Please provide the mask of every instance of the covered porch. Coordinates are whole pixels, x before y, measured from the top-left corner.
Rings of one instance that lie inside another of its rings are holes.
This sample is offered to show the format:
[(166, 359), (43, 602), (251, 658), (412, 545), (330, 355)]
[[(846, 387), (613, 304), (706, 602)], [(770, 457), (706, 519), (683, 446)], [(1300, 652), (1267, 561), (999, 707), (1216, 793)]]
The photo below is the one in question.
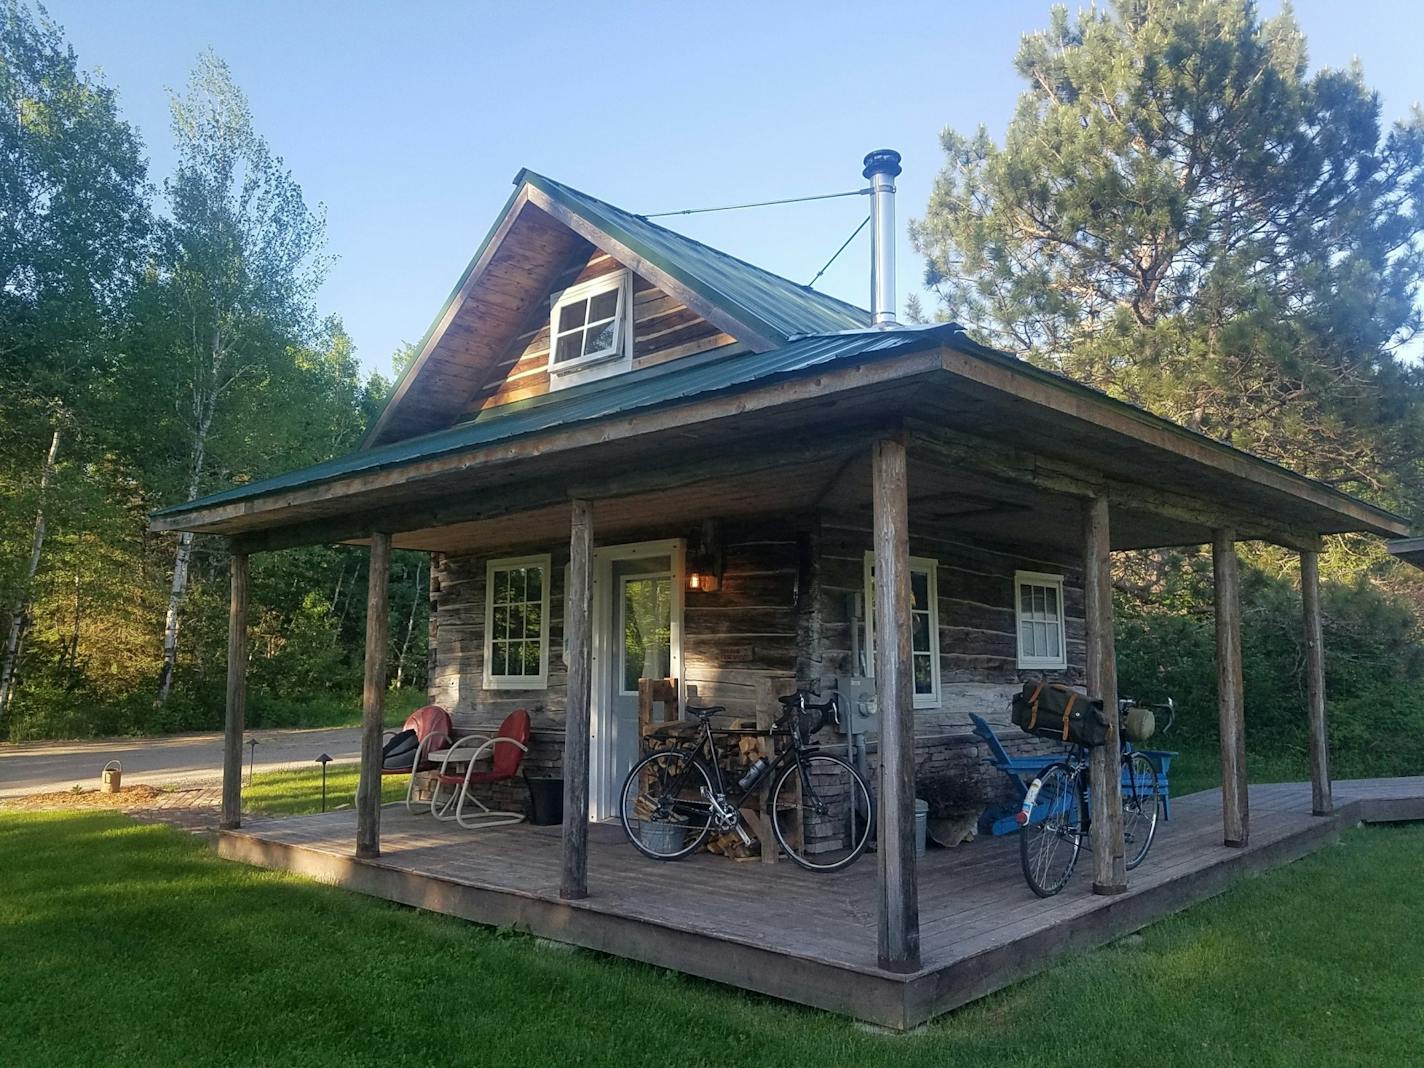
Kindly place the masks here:
[(1174, 800), (1172, 818), (1124, 895), (1105, 897), (1088, 893), (1089, 875), (1079, 874), (1061, 895), (1046, 901), (1035, 898), (1022, 881), (1015, 839), (987, 839), (953, 850), (931, 850), (919, 864), (920, 966), (906, 973), (877, 966), (877, 880), (872, 859), (835, 875), (820, 875), (787, 865), (736, 864), (706, 854), (665, 865), (640, 857), (612, 826), (593, 827), (588, 848), (589, 898), (572, 902), (560, 897), (562, 854), (559, 828), (521, 826), (470, 832), (389, 805), (382, 814), (382, 855), (362, 862), (350, 855), (356, 816), (350, 811), (256, 823), (219, 835), (218, 852), (229, 859), (304, 875), (385, 899), (665, 967), (896, 1029), (908, 1028), (1048, 967), (1061, 955), (1099, 946), (1223, 890), (1235, 879), (1289, 862), (1326, 845), (1354, 823), (1424, 818), (1424, 778), (1337, 782), (1334, 816), (1312, 817), (1308, 784), (1251, 786), (1252, 834), (1244, 849), (1221, 845), (1219, 790)]

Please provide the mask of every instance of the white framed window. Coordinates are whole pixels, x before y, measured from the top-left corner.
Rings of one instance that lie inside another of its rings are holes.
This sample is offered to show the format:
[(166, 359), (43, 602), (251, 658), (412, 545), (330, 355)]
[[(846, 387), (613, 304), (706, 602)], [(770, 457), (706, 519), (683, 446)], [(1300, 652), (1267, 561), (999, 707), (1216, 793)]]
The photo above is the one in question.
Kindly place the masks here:
[(1018, 642), (1018, 667), (1023, 668), (1063, 668), (1067, 667), (1064, 605), (1063, 600), (1063, 577), (1059, 575), (1020, 571), (1015, 573), (1015, 605)]
[(492, 689), (544, 689), (548, 683), (548, 633), (550, 556), (542, 555), (489, 561), (487, 565), (484, 652), (484, 687)]
[(571, 287), (554, 295), (551, 304), (549, 369), (553, 390), (630, 369), (632, 353), (632, 272), (622, 270)]
[[(911, 644), (915, 708), (937, 708), (941, 701), (938, 607), (937, 561), (929, 558), (909, 557), (911, 587)], [(867, 550), (864, 560), (865, 639), (863, 645), (865, 660), (861, 674), (874, 675), (875, 606), (875, 554)]]

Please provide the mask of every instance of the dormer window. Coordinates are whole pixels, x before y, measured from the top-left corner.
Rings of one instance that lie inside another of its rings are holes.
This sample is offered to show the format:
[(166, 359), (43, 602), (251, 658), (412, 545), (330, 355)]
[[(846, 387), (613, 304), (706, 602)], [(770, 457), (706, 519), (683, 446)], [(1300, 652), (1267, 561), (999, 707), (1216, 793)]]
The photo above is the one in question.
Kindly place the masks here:
[(631, 272), (624, 270), (575, 285), (553, 296), (550, 325), (550, 360), (551, 390), (625, 371), (631, 366), (632, 347), (631, 308)]

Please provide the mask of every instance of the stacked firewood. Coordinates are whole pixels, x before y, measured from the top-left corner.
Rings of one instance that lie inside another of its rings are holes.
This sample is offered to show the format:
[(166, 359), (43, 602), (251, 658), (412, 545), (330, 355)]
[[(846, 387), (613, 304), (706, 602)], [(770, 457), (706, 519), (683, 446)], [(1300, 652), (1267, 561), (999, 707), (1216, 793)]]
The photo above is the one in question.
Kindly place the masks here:
[[(761, 842), (756, 838), (760, 814), (760, 798), (755, 794), (746, 799), (747, 803), (741, 810), (743, 827), (753, 839), (749, 847), (735, 831), (711, 835), (706, 847), (708, 852), (739, 860), (752, 859), (761, 855)], [(765, 753), (764, 741), (760, 737), (746, 735), (736, 738), (734, 751), (727, 754), (724, 770), (733, 780), (740, 778), (750, 766)]]

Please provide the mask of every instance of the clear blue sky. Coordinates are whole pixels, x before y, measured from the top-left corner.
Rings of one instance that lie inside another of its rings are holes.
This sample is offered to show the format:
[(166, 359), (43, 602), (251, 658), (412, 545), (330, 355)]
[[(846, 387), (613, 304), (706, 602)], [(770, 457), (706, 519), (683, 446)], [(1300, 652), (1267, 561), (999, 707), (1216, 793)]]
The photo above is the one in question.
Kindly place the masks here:
[[(386, 370), (396, 344), (419, 339), (508, 195), (513, 174), (526, 165), (628, 209), (650, 212), (856, 188), (864, 152), (884, 145), (904, 154), (899, 223), (921, 210), (941, 161), (936, 136), (945, 125), (968, 131), (981, 122), (1000, 136), (1021, 89), (1010, 65), (1021, 35), (1047, 24), (1047, 2), (753, 3), (286, 3), (267, 0), (49, 0), (48, 11), (64, 27), (84, 67), (101, 69), (145, 139), (155, 180), (171, 169), (166, 89), (182, 85), (197, 53), (210, 45), (227, 60), (250, 98), (259, 128), (328, 217), (328, 245), (337, 260), (319, 297), (322, 312), (341, 315), (366, 366)], [(1416, 0), (1300, 0), (1295, 6), (1316, 66), (1342, 66), (1358, 56), (1392, 120), (1421, 97), (1418, 58), (1424, 15)], [(676, 228), (796, 280), (807, 282), (865, 215), (864, 201), (853, 199), (672, 220)], [(864, 306), (868, 303), (868, 240), (863, 233), (818, 287)], [(903, 237), (899, 249), (900, 301), (920, 283), (920, 263)], [(1278, 12), (1280, 0), (1262, 0), (1264, 12)]]

